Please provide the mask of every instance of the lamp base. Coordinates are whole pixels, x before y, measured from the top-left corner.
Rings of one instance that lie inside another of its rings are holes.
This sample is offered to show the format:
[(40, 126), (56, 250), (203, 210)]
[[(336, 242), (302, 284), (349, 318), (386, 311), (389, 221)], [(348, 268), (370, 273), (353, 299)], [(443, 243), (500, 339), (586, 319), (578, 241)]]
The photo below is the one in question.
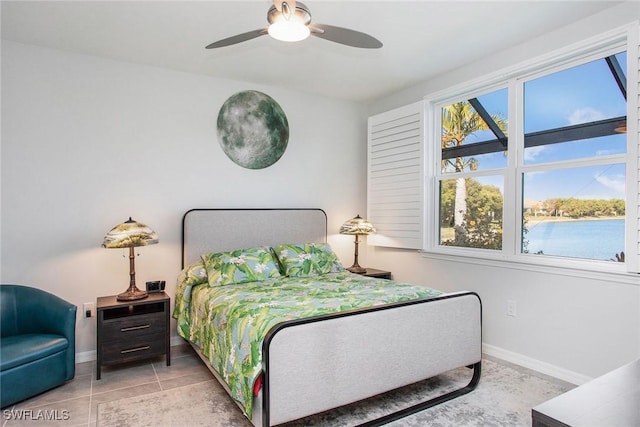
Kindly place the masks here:
[(361, 274), (366, 272), (366, 268), (364, 268), (358, 265), (352, 265), (351, 267), (345, 268), (352, 273)]
[(139, 289), (136, 287), (130, 288), (126, 291), (120, 294), (118, 294), (116, 299), (119, 301), (133, 301), (146, 298), (148, 297), (148, 293)]

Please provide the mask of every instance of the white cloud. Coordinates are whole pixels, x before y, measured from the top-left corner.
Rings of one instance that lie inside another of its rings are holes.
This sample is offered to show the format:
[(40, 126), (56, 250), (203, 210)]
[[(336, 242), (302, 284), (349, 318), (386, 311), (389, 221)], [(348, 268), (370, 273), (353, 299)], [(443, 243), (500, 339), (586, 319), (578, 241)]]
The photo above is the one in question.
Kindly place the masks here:
[(524, 161), (527, 162), (533, 162), (541, 153), (547, 149), (547, 147), (543, 146), (537, 146), (535, 147), (530, 147), (525, 149), (524, 152)]
[(595, 156), (604, 156), (614, 154), (616, 154), (616, 152), (612, 150), (597, 150), (595, 154), (597, 155)]
[(602, 120), (607, 117), (601, 112), (592, 108), (584, 108), (578, 109), (572, 112), (568, 118), (569, 123), (570, 125), (586, 123), (594, 121)]
[(593, 178), (602, 185), (610, 189), (614, 190), (615, 194), (612, 196), (623, 198), (625, 193), (625, 176), (610, 176), (600, 175)]

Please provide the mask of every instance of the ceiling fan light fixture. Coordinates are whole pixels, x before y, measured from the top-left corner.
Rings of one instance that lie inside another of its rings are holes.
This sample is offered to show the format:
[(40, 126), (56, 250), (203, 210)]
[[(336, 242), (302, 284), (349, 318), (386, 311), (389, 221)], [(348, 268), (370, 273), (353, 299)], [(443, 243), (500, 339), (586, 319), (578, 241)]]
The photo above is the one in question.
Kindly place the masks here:
[(283, 18), (278, 20), (270, 25), (268, 28), (269, 35), (275, 39), (288, 42), (294, 42), (301, 41), (310, 36), (310, 29), (304, 24), (295, 19), (290, 19), (288, 20)]
[(311, 25), (311, 15), (309, 10), (302, 2), (291, 0), (274, 0), (267, 13), (268, 28), (260, 29), (243, 33), (217, 41), (206, 46), (206, 49), (220, 48), (243, 42), (268, 34), (273, 38), (280, 41), (293, 42), (301, 41), (312, 35), (330, 41), (353, 47), (372, 49), (382, 47), (382, 43), (374, 37), (364, 33), (346, 28), (319, 24)]

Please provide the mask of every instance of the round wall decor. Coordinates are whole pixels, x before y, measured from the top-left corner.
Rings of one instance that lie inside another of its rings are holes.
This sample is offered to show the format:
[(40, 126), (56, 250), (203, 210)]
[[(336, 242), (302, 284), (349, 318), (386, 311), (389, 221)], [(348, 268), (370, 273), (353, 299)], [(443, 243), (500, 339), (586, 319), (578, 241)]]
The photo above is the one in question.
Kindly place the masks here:
[(232, 161), (240, 166), (250, 169), (262, 169), (274, 164), (284, 153), (288, 143), (289, 133), (288, 121), (284, 112), (277, 102), (269, 96), (261, 92), (251, 90), (237, 93), (226, 100), (219, 112), (217, 120), (217, 132), (219, 142), (224, 152)]

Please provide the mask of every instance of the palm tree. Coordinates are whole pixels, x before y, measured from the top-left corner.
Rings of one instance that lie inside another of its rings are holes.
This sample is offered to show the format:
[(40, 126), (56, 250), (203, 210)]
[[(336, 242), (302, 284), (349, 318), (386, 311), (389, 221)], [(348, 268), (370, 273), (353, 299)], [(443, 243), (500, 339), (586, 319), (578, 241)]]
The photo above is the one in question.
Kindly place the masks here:
[[(463, 145), (465, 139), (476, 131), (485, 130), (490, 130), (489, 126), (481, 116), (472, 106), (468, 100), (454, 103), (442, 109), (442, 149)], [(454, 222), (456, 234), (465, 232), (463, 227), (464, 217), (467, 211), (466, 198), (466, 183), (465, 178), (457, 178), (454, 206)], [(452, 166), (455, 172), (461, 172), (467, 167), (471, 170), (477, 170), (478, 163), (475, 158), (456, 157), (455, 159), (442, 159), (442, 166), (443, 172), (448, 166)], [(506, 132), (507, 124), (505, 119), (497, 115), (490, 115), (492, 119), (502, 132)]]

